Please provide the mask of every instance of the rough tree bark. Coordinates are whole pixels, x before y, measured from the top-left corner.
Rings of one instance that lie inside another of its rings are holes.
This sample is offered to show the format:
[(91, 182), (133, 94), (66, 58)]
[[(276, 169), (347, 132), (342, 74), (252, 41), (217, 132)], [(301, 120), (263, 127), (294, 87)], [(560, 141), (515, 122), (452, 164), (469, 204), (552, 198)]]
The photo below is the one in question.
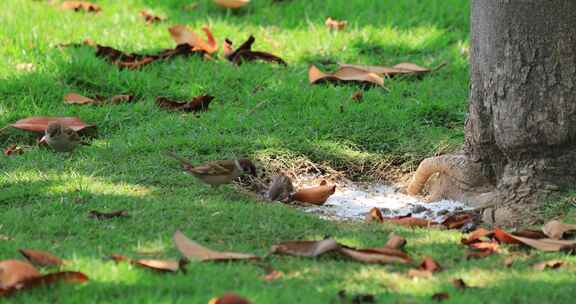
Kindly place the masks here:
[(471, 31), (471, 89), (469, 105), (469, 114), (465, 127), (465, 142), (462, 154), (448, 155), (427, 159), (421, 163), (407, 191), (411, 194), (419, 193), (431, 175), (439, 172), (439, 177), (431, 188), (433, 199), (446, 198), (463, 200), (475, 206), (485, 209), (484, 220), (499, 225), (508, 225), (521, 222), (530, 210), (548, 194), (574, 184), (576, 175), (576, 0), (472, 0)]

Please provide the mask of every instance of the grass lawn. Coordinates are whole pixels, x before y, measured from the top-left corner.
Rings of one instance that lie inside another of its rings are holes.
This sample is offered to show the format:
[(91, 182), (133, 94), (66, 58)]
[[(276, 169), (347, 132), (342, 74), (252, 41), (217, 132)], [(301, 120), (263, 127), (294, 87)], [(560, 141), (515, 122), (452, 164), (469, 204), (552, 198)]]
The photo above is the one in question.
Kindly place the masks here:
[[(18, 248), (44, 249), (70, 261), (63, 269), (84, 271), (91, 279), (88, 284), (35, 289), (1, 301), (14, 303), (207, 303), (210, 298), (231, 290), (257, 303), (338, 303), (337, 291), (374, 294), (379, 303), (429, 303), (434, 292), (449, 291), (451, 303), (568, 303), (574, 302), (576, 258), (509, 249), (520, 258), (511, 268), (502, 267), (506, 254), (466, 262), (459, 232), (403, 228), (389, 225), (327, 222), (284, 205), (256, 202), (229, 186), (214, 190), (181, 171), (176, 163), (161, 153), (170, 149), (198, 162), (243, 156), (259, 160), (259, 166), (290, 166), (305, 161), (348, 173), (351, 178), (387, 178), (393, 172), (410, 172), (422, 158), (441, 151), (456, 149), (462, 144), (468, 89), (469, 2), (460, 0), (355, 0), (296, 0), (288, 1), (256, 0), (240, 12), (229, 12), (203, 0), (192, 12), (181, 9), (188, 0), (100, 0), (101, 14), (66, 12), (46, 1), (2, 0), (0, 4), (0, 117), (0, 127), (29, 116), (76, 116), (98, 125), (99, 135), (90, 146), (83, 146), (70, 157), (34, 145), (35, 138), (28, 133), (8, 129), (0, 134), (0, 147), (19, 142), (26, 150), (22, 156), (0, 157), (0, 235), (10, 239), (0, 238), (0, 260), (18, 257)], [(292, 239), (320, 239), (327, 234), (350, 246), (381, 247), (392, 230), (408, 239), (407, 251), (417, 260), (432, 255), (446, 270), (429, 279), (412, 279), (406, 276), (408, 266), (369, 265), (331, 258), (311, 259), (277, 256), (268, 259), (285, 276), (269, 283), (261, 279), (263, 270), (250, 262), (189, 264), (187, 274), (162, 274), (101, 259), (109, 254), (119, 253), (135, 257), (154, 252), (158, 258), (175, 258), (179, 256), (170, 238), (176, 229), (210, 248), (264, 255), (272, 244)], [(197, 30), (208, 24), (219, 42), (229, 36), (237, 45), (253, 34), (256, 38), (255, 49), (274, 53), (288, 62), (288, 68), (262, 63), (251, 63), (236, 67), (223, 60), (206, 61), (194, 58), (155, 63), (137, 71), (121, 70), (94, 56), (93, 50), (53, 47), (61, 43), (82, 42), (85, 38), (126, 51), (154, 51), (175, 46), (166, 28), (181, 23)], [(405, 61), (431, 67), (447, 62), (445, 67), (421, 79), (394, 78), (386, 81), (385, 87), (365, 90), (363, 103), (350, 102), (355, 86), (309, 86), (306, 67), (313, 63), (326, 70), (335, 68), (335, 62), (390, 65)], [(199, 115), (171, 113), (159, 109), (153, 102), (157, 95), (183, 100), (206, 93), (216, 96), (208, 112)], [(139, 99), (136, 103), (105, 106), (74, 106), (63, 104), (62, 96), (70, 91), (90, 96), (132, 93)], [(90, 210), (109, 211), (127, 209), (131, 218), (99, 221), (86, 217)], [(536, 271), (529, 267), (533, 262), (560, 257), (570, 263), (559, 270)], [(159, 25), (146, 25), (138, 14), (144, 8), (169, 18)], [(327, 16), (348, 20), (348, 27), (342, 32), (332, 32), (323, 25)], [(450, 282), (458, 277), (477, 288), (458, 292)], [(32, 72), (15, 68), (21, 63), (33, 63)]]

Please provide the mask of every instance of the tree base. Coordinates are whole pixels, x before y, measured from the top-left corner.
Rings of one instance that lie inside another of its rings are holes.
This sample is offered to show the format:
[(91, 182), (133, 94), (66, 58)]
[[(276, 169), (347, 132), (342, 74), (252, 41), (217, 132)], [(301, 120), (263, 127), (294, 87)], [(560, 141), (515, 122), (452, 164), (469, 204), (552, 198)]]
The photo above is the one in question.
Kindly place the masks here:
[(536, 220), (532, 214), (534, 209), (543, 198), (560, 189), (554, 184), (543, 182), (539, 179), (542, 175), (537, 163), (506, 165), (497, 183), (490, 179), (481, 163), (473, 161), (463, 154), (454, 154), (428, 158), (421, 162), (407, 190), (408, 195), (418, 195), (431, 177), (436, 176), (429, 187), (429, 195), (426, 200), (433, 201), (444, 199), (448, 199), (460, 201), (482, 211), (482, 218), (485, 223), (497, 226), (511, 226), (532, 223)]

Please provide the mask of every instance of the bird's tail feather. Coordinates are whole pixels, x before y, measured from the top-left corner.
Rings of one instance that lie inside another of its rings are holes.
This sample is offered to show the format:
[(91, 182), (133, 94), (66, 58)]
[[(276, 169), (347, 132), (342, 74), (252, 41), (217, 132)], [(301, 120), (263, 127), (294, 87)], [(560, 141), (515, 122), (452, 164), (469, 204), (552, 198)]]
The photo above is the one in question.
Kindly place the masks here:
[(179, 161), (183, 164), (188, 166), (193, 167), (194, 165), (184, 158), (170, 151), (165, 151), (165, 153), (166, 155), (175, 159)]

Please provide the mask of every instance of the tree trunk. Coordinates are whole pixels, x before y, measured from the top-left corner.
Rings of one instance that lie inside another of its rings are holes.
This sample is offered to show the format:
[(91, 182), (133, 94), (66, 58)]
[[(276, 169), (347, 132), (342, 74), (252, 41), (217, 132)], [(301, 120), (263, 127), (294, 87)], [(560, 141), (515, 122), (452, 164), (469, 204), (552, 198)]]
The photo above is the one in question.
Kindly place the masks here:
[(434, 198), (448, 198), (464, 200), (478, 207), (488, 207), (484, 219), (500, 225), (517, 223), (525, 218), (526, 214), (538, 201), (551, 192), (573, 184), (576, 179), (576, 71), (576, 0), (472, 0), (471, 33), (471, 89), (468, 119), (465, 126), (465, 145), (462, 155), (451, 155), (429, 159), (421, 164), (407, 192), (418, 193), (431, 173), (441, 173), (435, 188)]

